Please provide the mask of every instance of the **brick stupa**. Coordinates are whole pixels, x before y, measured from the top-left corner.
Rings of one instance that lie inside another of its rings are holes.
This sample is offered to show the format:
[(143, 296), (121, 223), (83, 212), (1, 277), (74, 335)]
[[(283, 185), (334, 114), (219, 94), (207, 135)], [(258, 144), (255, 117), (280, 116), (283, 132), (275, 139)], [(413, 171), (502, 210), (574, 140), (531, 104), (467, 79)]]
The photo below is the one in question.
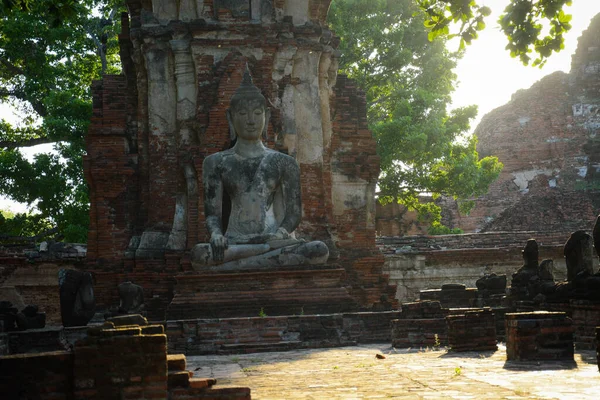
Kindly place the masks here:
[[(118, 303), (117, 285), (130, 280), (144, 288), (149, 319), (257, 315), (262, 308), (269, 315), (370, 309), (384, 294), (393, 300), (395, 290), (382, 273), (383, 257), (375, 247), (374, 192), (380, 166), (375, 143), (367, 127), (365, 98), (352, 81), (337, 75), (337, 38), (324, 25), (330, 0), (276, 0), (272, 1), (214, 0), (200, 1), (182, 0), (127, 0), (128, 14), (123, 14), (120, 41), (123, 75), (107, 75), (93, 86), (93, 119), (89, 130), (84, 168), (90, 191), (91, 208), (87, 267), (95, 274), (97, 303), (100, 308)], [(232, 94), (240, 84), (246, 63), (272, 111), (266, 145), (295, 157), (301, 168), (303, 218), (296, 236), (327, 243), (331, 256), (326, 266), (317, 269), (300, 266), (293, 270), (235, 274), (197, 274), (190, 266), (189, 251), (195, 244), (208, 241), (203, 213), (202, 164), (205, 157), (232, 145), (225, 113)]]

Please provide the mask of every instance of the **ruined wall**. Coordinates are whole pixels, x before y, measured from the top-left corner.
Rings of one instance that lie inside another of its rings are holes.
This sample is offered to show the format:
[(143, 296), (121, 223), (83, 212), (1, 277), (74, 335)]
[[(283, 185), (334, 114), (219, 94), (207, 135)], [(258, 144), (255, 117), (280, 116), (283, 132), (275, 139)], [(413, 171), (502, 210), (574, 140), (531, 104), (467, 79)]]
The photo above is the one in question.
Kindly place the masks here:
[(0, 301), (9, 301), (20, 311), (28, 305), (37, 305), (40, 312), (46, 313), (46, 326), (53, 326), (61, 325), (60, 302), (58, 280), (58, 270), (63, 269), (79, 269), (85, 266), (84, 258), (85, 254), (74, 253), (55, 254), (41, 253), (29, 248), (11, 249), (0, 247)]
[(528, 230), (569, 232), (579, 229), (590, 229), (600, 208), (599, 144), (598, 131), (600, 124), (598, 113), (600, 105), (600, 16), (596, 16), (580, 38), (577, 50), (573, 56), (570, 74), (556, 72), (545, 77), (528, 89), (520, 90), (513, 95), (510, 102), (485, 115), (475, 132), (479, 139), (478, 150), (481, 156), (496, 155), (505, 166), (498, 180), (491, 185), (489, 193), (477, 199), (475, 207), (469, 216), (459, 216), (453, 204), (446, 204), (444, 223), (470, 231), (510, 231)]
[[(246, 400), (251, 398), (249, 388), (239, 387), (217, 388), (213, 378), (192, 378), (193, 372), (185, 370), (186, 360), (183, 354), (167, 355), (167, 338), (162, 325), (139, 325), (139, 316), (120, 321), (110, 322), (81, 331), (82, 335), (72, 341), (66, 340), (63, 344), (69, 343), (70, 351), (60, 351), (40, 352), (40, 348), (33, 349), (32, 353), (19, 353), (0, 357), (0, 391), (3, 399), (39, 399), (43, 400), (60, 399), (102, 399), (235, 399)], [(20, 338), (16, 334), (10, 339), (18, 342)], [(33, 333), (40, 336), (42, 330)]]
[(419, 300), (419, 291), (429, 289), (440, 289), (443, 284), (452, 283), (464, 284), (468, 287), (475, 287), (476, 280), (487, 274), (494, 273), (498, 275), (506, 274), (509, 286), (512, 274), (523, 265), (522, 249), (528, 239), (535, 238), (539, 246), (539, 260), (552, 259), (554, 278), (557, 282), (566, 279), (566, 265), (563, 253), (564, 244), (568, 238), (568, 234), (549, 232), (496, 232), (458, 235), (389, 237), (378, 238), (378, 245), (385, 257), (384, 273), (389, 275), (390, 282), (396, 285), (396, 299), (402, 302)]
[(354, 296), (366, 305), (378, 300), (381, 292), (387, 290), (387, 282), (380, 272), (383, 259), (375, 247), (374, 190), (379, 168), (374, 142), (367, 128), (364, 96), (351, 81), (337, 75), (337, 40), (324, 24), (330, 0), (195, 1), (179, 0), (128, 0), (129, 18), (125, 14), (120, 38), (123, 75), (106, 77), (94, 84), (94, 113), (87, 140), (88, 153), (84, 161), (85, 176), (90, 186), (91, 200), (88, 265), (97, 278), (99, 305), (115, 303), (116, 287), (121, 279), (130, 279), (144, 287), (146, 296), (168, 303), (172, 295), (175, 274), (190, 271), (189, 251), (196, 243), (208, 241), (204, 222), (202, 192), (202, 162), (206, 156), (228, 148), (231, 142), (225, 113), (231, 96), (240, 83), (245, 65), (249, 66), (255, 82), (268, 100), (271, 110), (266, 145), (296, 157), (301, 169), (303, 219), (296, 233), (303, 238), (327, 242), (333, 261), (344, 265)]

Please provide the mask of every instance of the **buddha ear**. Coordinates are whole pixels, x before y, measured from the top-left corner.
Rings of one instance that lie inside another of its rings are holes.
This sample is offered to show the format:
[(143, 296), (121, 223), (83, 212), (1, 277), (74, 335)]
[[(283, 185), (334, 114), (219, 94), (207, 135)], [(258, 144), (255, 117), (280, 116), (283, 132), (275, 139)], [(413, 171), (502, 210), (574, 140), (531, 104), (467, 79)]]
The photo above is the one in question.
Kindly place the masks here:
[(263, 140), (267, 141), (267, 137), (268, 125), (270, 120), (271, 114), (270, 108), (266, 107), (265, 110), (265, 123), (263, 128), (262, 137), (263, 135)]
[(229, 107), (226, 112), (226, 116), (229, 128), (230, 140), (233, 142), (236, 138), (237, 135), (236, 134), (231, 113), (231, 109)]

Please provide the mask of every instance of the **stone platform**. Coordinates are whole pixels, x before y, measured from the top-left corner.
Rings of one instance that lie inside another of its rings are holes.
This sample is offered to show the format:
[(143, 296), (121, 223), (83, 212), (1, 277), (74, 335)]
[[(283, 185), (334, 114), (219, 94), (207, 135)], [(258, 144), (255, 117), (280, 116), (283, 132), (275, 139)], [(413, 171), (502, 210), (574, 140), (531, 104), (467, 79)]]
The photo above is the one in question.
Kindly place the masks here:
[(252, 270), (222, 273), (214, 272), (181, 274), (176, 276), (175, 294), (167, 312), (167, 320), (207, 318), (252, 317), (262, 315), (294, 315), (325, 314), (356, 311), (358, 306), (343, 283), (345, 278), (345, 270), (336, 265), (315, 266), (308, 265), (281, 268), (269, 271)]
[[(197, 371), (198, 375), (216, 378), (221, 386), (251, 386), (253, 399), (353, 399), (376, 398), (427, 399), (532, 399), (592, 400), (598, 399), (598, 372), (594, 351), (583, 351), (575, 353), (575, 363), (532, 361), (525, 362), (507, 361), (505, 347), (500, 345), (498, 351), (451, 353), (444, 351), (425, 351), (402, 349), (393, 349), (386, 343), (341, 348), (222, 356), (188, 356), (188, 369)], [(386, 359), (376, 359), (378, 353), (384, 355)]]

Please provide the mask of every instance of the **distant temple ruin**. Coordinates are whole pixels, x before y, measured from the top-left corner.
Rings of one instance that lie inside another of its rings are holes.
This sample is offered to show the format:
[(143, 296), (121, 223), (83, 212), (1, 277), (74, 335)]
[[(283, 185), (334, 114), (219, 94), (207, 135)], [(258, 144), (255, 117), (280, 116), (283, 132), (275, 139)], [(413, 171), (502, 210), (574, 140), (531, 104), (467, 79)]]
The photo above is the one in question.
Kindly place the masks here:
[[(581, 229), (591, 229), (600, 206), (600, 15), (596, 15), (579, 39), (577, 51), (572, 55), (571, 72), (555, 72), (543, 78), (527, 89), (520, 90), (513, 94), (511, 101), (485, 115), (475, 130), (478, 140), (477, 150), (481, 156), (496, 155), (504, 165), (504, 169), (487, 194), (475, 199), (475, 206), (468, 215), (460, 215), (453, 200), (440, 201), (445, 226), (460, 228), (467, 232), (512, 231), (558, 231), (566, 233)], [(378, 209), (377, 218), (378, 233), (384, 236), (426, 233), (426, 227), (420, 227), (413, 216), (395, 204)]]

